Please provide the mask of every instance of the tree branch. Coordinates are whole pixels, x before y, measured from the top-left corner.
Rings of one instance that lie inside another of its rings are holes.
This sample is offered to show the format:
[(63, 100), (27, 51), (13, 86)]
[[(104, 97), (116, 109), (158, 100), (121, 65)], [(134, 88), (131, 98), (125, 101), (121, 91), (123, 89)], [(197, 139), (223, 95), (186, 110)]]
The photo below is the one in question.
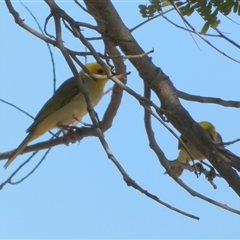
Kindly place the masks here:
[[(193, 119), (190, 115), (181, 105), (177, 96), (177, 92), (169, 78), (160, 68), (156, 67), (148, 56), (144, 56), (142, 59), (129, 59), (129, 60), (139, 73), (140, 76), (156, 94), (161, 102), (161, 108), (165, 110), (165, 114), (167, 118), (176, 129), (185, 137), (190, 141), (206, 156), (221, 175), (229, 184), (240, 197), (240, 178), (237, 176), (235, 171), (228, 165), (223, 162), (223, 160), (219, 154), (214, 143), (206, 133)], [(122, 21), (118, 13), (110, 1), (106, 0), (98, 1), (85, 1), (84, 1), (88, 9), (93, 15), (101, 18), (109, 24), (104, 24), (96, 19), (100, 29), (103, 31), (108, 33), (108, 38), (120, 47), (120, 48), (125, 55), (136, 55), (144, 53), (143, 49), (139, 45)], [(114, 30), (118, 28), (118, 31)]]

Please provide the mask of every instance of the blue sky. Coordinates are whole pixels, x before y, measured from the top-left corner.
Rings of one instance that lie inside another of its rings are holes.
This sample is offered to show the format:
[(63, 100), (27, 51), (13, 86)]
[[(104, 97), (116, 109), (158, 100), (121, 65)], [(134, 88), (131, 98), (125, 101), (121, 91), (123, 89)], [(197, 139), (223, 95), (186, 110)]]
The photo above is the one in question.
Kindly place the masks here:
[[(108, 159), (97, 138), (87, 138), (78, 143), (58, 146), (51, 150), (47, 158), (32, 176), (20, 184), (13, 186), (7, 184), (1, 192), (0, 201), (0, 238), (239, 238), (239, 230), (235, 224), (239, 222), (240, 216), (227, 211), (191, 196), (166, 175), (153, 152), (149, 149), (143, 121), (143, 109), (135, 99), (124, 92), (122, 104), (111, 128), (105, 134), (111, 150), (130, 176), (145, 189), (156, 195), (162, 200), (182, 210), (201, 217), (199, 221), (193, 220), (170, 210), (146, 197), (135, 190), (126, 186), (119, 172)], [(239, 79), (240, 65), (228, 59), (211, 48), (198, 38), (169, 24), (160, 17), (132, 33), (146, 53), (154, 47), (153, 62), (168, 75), (177, 89), (196, 95), (217, 97), (227, 100), (239, 100), (240, 86)], [(1, 37), (0, 52), (0, 98), (16, 105), (34, 116), (51, 96), (53, 90), (51, 61), (46, 44), (17, 26), (2, 0), (0, 2)], [(238, 109), (223, 107), (211, 104), (202, 104), (180, 100), (196, 121), (204, 120), (213, 122), (225, 141), (230, 141), (240, 137), (239, 123), (240, 113)], [(16, 148), (26, 135), (25, 131), (33, 120), (15, 109), (0, 102), (0, 126), (1, 138), (0, 153)], [(202, 175), (198, 180), (192, 173), (184, 172), (182, 180), (197, 191), (215, 200), (240, 210), (239, 197), (230, 189), (225, 181), (219, 178), (214, 181), (219, 188), (215, 191)], [(127, 27), (131, 28), (143, 21), (137, 9), (139, 2), (144, 5), (145, 1), (113, 1), (115, 6)], [(168, 159), (175, 159), (178, 155), (177, 140), (161, 125), (154, 122), (155, 134)], [(72, 75), (60, 52), (56, 48), (52, 48), (56, 66), (57, 86)], [(50, 11), (43, 1), (25, 1), (26, 5), (36, 17), (42, 26)], [(70, 1), (58, 1), (61, 7), (79, 21), (95, 24), (93, 19), (89, 17)], [(126, 60), (127, 70), (132, 72), (128, 79), (128, 85), (141, 95), (143, 93), (142, 82), (133, 66)], [(219, 28), (228, 34), (227, 36), (237, 41), (240, 37), (239, 26), (223, 17), (223, 23)], [(210, 41), (224, 52), (240, 60), (238, 50), (219, 38), (209, 38)], [(26, 154), (18, 157), (7, 170), (1, 169), (0, 180), (2, 182), (30, 155)], [(64, 33), (65, 46), (78, 51), (85, 51), (84, 47), (67, 32)], [(26, 23), (35, 28), (37, 24), (17, 0), (14, 5)], [(41, 151), (14, 179), (19, 180), (36, 165), (45, 151)], [(98, 115), (102, 116), (110, 98), (109, 93), (96, 108)], [(196, 29), (201, 29), (203, 22), (196, 16), (189, 19)], [(170, 13), (167, 17), (183, 25), (176, 13)], [(240, 156), (239, 143), (228, 148)], [(98, 41), (93, 44), (99, 52), (103, 51), (103, 45)], [(45, 134), (35, 142), (40, 142), (48, 139), (51, 135)], [(85, 29), (84, 34), (89, 37), (97, 35)], [(53, 34), (52, 22), (47, 29)], [(86, 116), (83, 121), (91, 122)], [(92, 62), (93, 58), (88, 58), (87, 62)], [(110, 81), (106, 89), (113, 85)], [(239, 23), (239, 18), (232, 16)], [(6, 161), (1, 161), (2, 168)]]

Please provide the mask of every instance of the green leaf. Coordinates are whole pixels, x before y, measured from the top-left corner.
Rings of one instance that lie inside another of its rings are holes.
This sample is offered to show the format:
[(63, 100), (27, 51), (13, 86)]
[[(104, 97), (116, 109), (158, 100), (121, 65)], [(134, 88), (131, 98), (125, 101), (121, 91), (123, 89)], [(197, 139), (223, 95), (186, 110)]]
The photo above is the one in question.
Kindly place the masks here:
[(206, 22), (203, 27), (200, 33), (202, 34), (206, 34), (206, 33), (208, 30), (210, 26), (208, 22)]
[(239, 5), (238, 1), (236, 1), (233, 6), (233, 12), (236, 13), (237, 13)]
[(161, 3), (160, 0), (152, 0), (150, 1), (152, 5), (153, 7), (154, 5), (155, 10), (159, 12), (160, 11), (162, 11)]
[(172, 5), (171, 2), (167, 1), (164, 2), (160, 5), (163, 7), (171, 6)]
[(212, 24), (211, 23), (211, 27), (215, 29), (220, 23), (222, 21), (218, 20), (216, 21)]
[(147, 7), (144, 5), (140, 5), (138, 6), (140, 10), (140, 12), (143, 18), (147, 18)]
[(202, 29), (203, 33), (207, 31), (209, 27), (215, 28), (221, 23), (218, 19), (218, 14), (228, 15), (231, 13), (235, 13), (240, 15), (240, 0), (148, 0), (150, 3), (150, 5), (139, 5), (140, 13), (142, 17), (147, 18), (153, 16), (158, 12), (161, 12), (164, 7), (171, 6), (173, 2), (179, 9), (184, 16), (190, 16), (196, 11), (201, 16), (205, 23)]

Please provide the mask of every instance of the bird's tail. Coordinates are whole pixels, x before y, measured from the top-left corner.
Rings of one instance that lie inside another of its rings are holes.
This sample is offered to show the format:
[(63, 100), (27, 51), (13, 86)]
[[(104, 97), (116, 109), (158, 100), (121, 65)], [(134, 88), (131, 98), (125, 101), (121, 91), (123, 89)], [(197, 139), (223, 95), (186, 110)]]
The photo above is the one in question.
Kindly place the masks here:
[(22, 152), (28, 144), (29, 142), (33, 141), (36, 137), (34, 133), (29, 133), (25, 139), (23, 141), (18, 147), (16, 150), (14, 150), (10, 157), (4, 166), (5, 169), (9, 166), (18, 155), (22, 153)]
[[(170, 166), (170, 167), (172, 171), (174, 176), (175, 175), (176, 177), (180, 177), (183, 172), (184, 169), (181, 167), (174, 166)], [(167, 174), (167, 170), (166, 172), (163, 174)]]
[(180, 167), (173, 167), (172, 165), (171, 169), (173, 173), (176, 177), (180, 177), (183, 172), (184, 169)]

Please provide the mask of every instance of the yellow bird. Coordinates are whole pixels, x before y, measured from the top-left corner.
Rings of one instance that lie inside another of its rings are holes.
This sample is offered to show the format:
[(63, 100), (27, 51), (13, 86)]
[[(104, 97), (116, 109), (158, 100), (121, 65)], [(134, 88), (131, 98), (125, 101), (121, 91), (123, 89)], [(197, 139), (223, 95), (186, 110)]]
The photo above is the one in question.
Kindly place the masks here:
[[(205, 121), (201, 121), (203, 122), (199, 122), (199, 124), (210, 136), (213, 140), (213, 141), (217, 143), (221, 143), (222, 141), (221, 135), (217, 132), (214, 126), (214, 125), (209, 122)], [(192, 155), (195, 161), (196, 160), (204, 160), (206, 157), (198, 150), (197, 150), (195, 146), (181, 135), (182, 136), (180, 136), (183, 141)], [(177, 161), (181, 163), (188, 164), (192, 159), (186, 150), (181, 143), (180, 141), (177, 148), (180, 150), (179, 155), (177, 159)], [(178, 177), (181, 175), (184, 169), (180, 167), (174, 167), (172, 166), (171, 168), (173, 172), (174, 175)]]
[[(6, 168), (10, 165), (15, 158), (24, 150), (28, 143), (34, 140), (53, 128), (60, 127), (64, 125), (68, 125), (75, 124), (77, 121), (82, 119), (82, 117), (88, 113), (86, 104), (85, 99), (82, 93), (81, 93), (74, 77), (73, 77), (62, 83), (62, 84), (56, 91), (53, 95), (45, 104), (39, 112), (35, 118), (34, 122), (27, 130), (28, 135), (18, 147), (12, 154), (4, 166)], [(90, 63), (85, 65), (89, 72), (95, 74), (99, 76), (99, 78), (95, 78), (91, 77), (82, 70), (79, 74), (82, 80), (89, 95), (93, 107), (97, 105), (103, 95), (104, 87), (108, 80), (106, 74), (101, 65), (97, 63)]]

